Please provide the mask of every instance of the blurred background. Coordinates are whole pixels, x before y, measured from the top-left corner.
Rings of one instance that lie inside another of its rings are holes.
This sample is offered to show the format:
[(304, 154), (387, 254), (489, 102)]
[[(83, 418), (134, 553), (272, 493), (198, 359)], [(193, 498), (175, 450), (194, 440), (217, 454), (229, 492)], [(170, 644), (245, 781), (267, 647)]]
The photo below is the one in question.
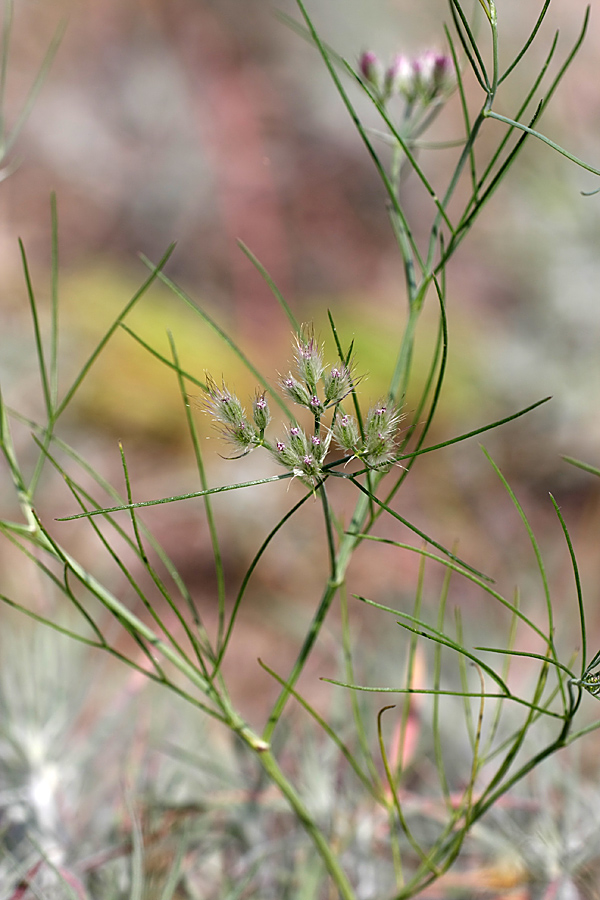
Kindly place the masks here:
[[(0, 186), (0, 375), (9, 404), (35, 417), (42, 409), (18, 238), (24, 243), (38, 300), (47, 307), (51, 276), (50, 193), (56, 192), (59, 221), (63, 379), (66, 385), (105, 329), (147, 275), (140, 253), (157, 262), (173, 240), (178, 244), (165, 270), (241, 347), (273, 382), (290, 360), (290, 329), (269, 290), (235, 242), (241, 238), (267, 269), (301, 321), (310, 321), (331, 351), (326, 312), (331, 309), (345, 345), (354, 339), (365, 407), (385, 390), (405, 318), (403, 277), (377, 175), (317, 54), (281, 17), (300, 18), (291, 0), (81, 0), (71, 3), (18, 1), (16, 5), (6, 98), (7, 125), (15, 122), (53, 35), (64, 20), (67, 29), (30, 116), (10, 157), (15, 168)], [(561, 453), (600, 464), (600, 253), (600, 196), (583, 198), (599, 181), (532, 140), (460, 249), (449, 271), (450, 366), (432, 438), (441, 441), (552, 395), (552, 402), (482, 439), (516, 491), (539, 536), (557, 603), (557, 630), (570, 652), (574, 645), (572, 572), (548, 491), (562, 507), (580, 562), (590, 623), (600, 637), (599, 480), (563, 463)], [(198, 489), (185, 422), (174, 376), (124, 333), (118, 333), (94, 368), (65, 418), (63, 435), (119, 486), (123, 484), (117, 442), (124, 442), (137, 500)], [(520, 582), (527, 608), (542, 611), (542, 593), (522, 525), (475, 440), (420, 460), (397, 501), (403, 515), (486, 572), (508, 593)], [(326, 563), (318, 505), (308, 504), (257, 571), (243, 613), (232, 673), (247, 716), (257, 722), (277, 687), (255, 665), (259, 655), (283, 675), (317, 601)], [(323, 38), (353, 64), (365, 48), (382, 55), (445, 47), (443, 29), (449, 13), (443, 0), (329, 0), (308, 5)], [(170, 292), (158, 287), (145, 297), (129, 323), (151, 345), (168, 354), (167, 329), (175, 336), (182, 365), (202, 380), (207, 370), (250, 400), (256, 386), (216, 336)], [(538, 128), (579, 157), (600, 166), (600, 26), (594, 9), (587, 39)], [(299, 496), (299, 487), (273, 486), (227, 495), (216, 504), (231, 597), (266, 532)], [(200, 502), (190, 501), (147, 512), (145, 519), (172, 556), (214, 624), (214, 570)], [(586, 0), (555, 0), (528, 57), (505, 85), (497, 111), (511, 116), (540, 68), (556, 29), (561, 29), (555, 71), (578, 37)], [(371, 546), (359, 552), (350, 572), (350, 590), (395, 605), (412, 604), (418, 561), (388, 548)], [(198, 409), (210, 480), (218, 484), (274, 474), (272, 462), (256, 454), (234, 463)], [(501, 58), (505, 65), (520, 47), (539, 13), (540, 3), (509, 0), (500, 4)], [(417, 234), (426, 234), (431, 211), (410, 177), (403, 198)], [(40, 505), (48, 518), (73, 511), (64, 489), (50, 480)], [(446, 151), (426, 151), (420, 159), (436, 185), (442, 186), (454, 156)], [(433, 138), (459, 137), (463, 128), (456, 96), (435, 125)], [(417, 371), (425, 371), (437, 320), (433, 296), (424, 315)], [(311, 674), (334, 674), (338, 652), (324, 641)], [(93, 558), (80, 527), (69, 523), (56, 530)], [(479, 611), (482, 599), (462, 586), (456, 602)], [(3, 593), (23, 588), (5, 560)], [(410, 534), (387, 523), (380, 533), (404, 541)], [(432, 576), (431, 597), (438, 598), (439, 574)], [(351, 510), (352, 497), (340, 494), (341, 508)], [(394, 643), (374, 625), (378, 641)]]
[[(50, 193), (56, 191), (59, 220), (63, 376), (64, 384), (147, 274), (140, 253), (157, 262), (171, 241), (178, 242), (166, 272), (227, 331), (269, 378), (287, 369), (291, 332), (268, 289), (235, 242), (242, 239), (266, 267), (301, 321), (311, 321), (331, 349), (325, 311), (331, 308), (345, 344), (354, 338), (365, 407), (385, 389), (405, 316), (402, 274), (376, 173), (314, 49), (281, 18), (300, 18), (292, 0), (273, 5), (262, 0), (137, 0), (96, 0), (76, 3), (16, 2), (6, 99), (7, 124), (15, 122), (47, 48), (61, 22), (67, 28), (32, 112), (11, 156), (15, 169), (0, 187), (1, 373), (11, 404), (35, 414), (41, 406), (18, 239), (24, 242), (37, 295), (43, 306), (50, 293)], [(538, 531), (561, 591), (571, 592), (567, 555), (547, 495), (552, 490), (565, 512), (580, 556), (589, 609), (598, 607), (600, 507), (597, 480), (563, 463), (561, 453), (597, 464), (600, 458), (599, 266), (600, 199), (579, 193), (597, 187), (597, 180), (531, 140), (510, 176), (489, 204), (452, 263), (449, 277), (450, 367), (432, 439), (444, 440), (552, 394), (552, 401), (529, 416), (485, 436), (485, 444), (512, 484)], [(123, 439), (140, 500), (196, 488), (185, 423), (172, 374), (124, 333), (118, 333), (93, 369), (66, 418), (69, 439), (111, 478), (121, 478), (116, 440)], [(472, 442), (422, 458), (401, 496), (402, 513), (448, 546), (458, 539), (462, 553), (486, 571), (514, 583), (532, 562), (521, 526), (477, 444)], [(324, 38), (352, 63), (368, 47), (382, 55), (444, 47), (445, 3), (402, 0), (330, 0), (311, 9)], [(247, 614), (254, 636), (246, 645), (253, 660), (271, 628), (283, 628), (292, 643), (311, 611), (325, 563), (317, 510), (306, 510), (258, 576)], [(155, 288), (128, 321), (153, 347), (168, 353), (167, 329), (174, 333), (183, 365), (201, 379), (207, 370), (249, 399), (255, 389), (233, 354), (171, 292)], [(600, 89), (596, 77), (600, 30), (593, 14), (587, 40), (539, 128), (580, 157), (599, 164)], [(256, 548), (256, 534), (265, 532), (298, 493), (271, 485), (260, 492), (230, 494), (218, 504), (233, 586)], [(147, 517), (196, 589), (206, 593), (209, 609), (214, 576), (199, 507), (190, 502), (155, 511)], [(555, 0), (528, 58), (505, 85), (498, 108), (510, 116), (540, 68), (556, 28), (561, 29), (555, 71), (577, 38), (585, 8), (583, 0)], [(411, 594), (416, 563), (372, 547), (379, 563), (355, 562), (358, 588)], [(230, 463), (206, 416), (197, 412), (214, 484), (272, 474), (271, 462), (258, 454)], [(502, 61), (510, 60), (535, 22), (539, 4), (508, 2), (501, 8)], [(416, 233), (425, 235), (431, 211), (410, 177), (404, 187), (404, 201)], [(423, 151), (422, 162), (436, 185), (442, 186), (453, 158), (451, 151)], [(430, 136), (452, 138), (461, 134), (459, 103), (454, 96)], [(421, 367), (425, 372), (435, 321), (434, 302), (424, 316)], [(47, 494), (53, 515), (69, 511), (67, 498)]]

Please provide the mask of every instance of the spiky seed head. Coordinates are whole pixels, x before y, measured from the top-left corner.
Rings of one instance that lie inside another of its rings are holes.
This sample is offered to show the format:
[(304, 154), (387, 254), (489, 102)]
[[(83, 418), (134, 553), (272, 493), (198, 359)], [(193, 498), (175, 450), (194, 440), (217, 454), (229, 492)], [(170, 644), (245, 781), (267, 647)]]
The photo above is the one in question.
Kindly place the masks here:
[(327, 452), (329, 444), (328, 440), (323, 440), (317, 435), (313, 435), (309, 439), (303, 430), (297, 425), (293, 425), (288, 429), (286, 441), (277, 441), (275, 448), (271, 451), (275, 459), (308, 486), (313, 487), (323, 476), (322, 464)]
[(245, 455), (260, 443), (260, 437), (254, 424), (249, 421), (244, 409), (236, 395), (229, 391), (223, 381), (220, 389), (212, 377), (207, 376), (206, 389), (207, 398), (205, 408), (213, 417), (221, 434), (227, 442), (231, 444), (237, 454)]

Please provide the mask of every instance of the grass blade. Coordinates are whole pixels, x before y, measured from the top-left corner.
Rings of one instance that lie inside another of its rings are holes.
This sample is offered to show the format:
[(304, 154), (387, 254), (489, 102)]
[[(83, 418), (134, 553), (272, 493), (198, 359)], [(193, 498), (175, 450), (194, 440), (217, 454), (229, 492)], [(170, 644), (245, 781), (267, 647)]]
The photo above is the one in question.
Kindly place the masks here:
[(238, 238), (237, 243), (242, 251), (257, 270), (270, 289), (290, 323), (295, 334), (299, 335), (301, 331), (301, 327), (297, 321), (289, 305), (277, 287), (271, 276), (263, 265), (242, 240)]
[(294, 418), (284, 401), (268, 382), (262, 374), (251, 362), (228, 334), (211, 318), (205, 310), (195, 304), (191, 297), (163, 273), (159, 267), (155, 267), (148, 258), (142, 255), (142, 260), (171, 291), (210, 326), (258, 381), (280, 407), (288, 419)]
[(119, 327), (124, 319), (153, 284), (175, 249), (175, 244), (171, 244), (159, 262), (150, 275), (118, 315), (92, 352), (69, 388), (55, 412), (54, 418), (57, 419), (68, 405), (79, 388), (94, 363), (114, 333)]

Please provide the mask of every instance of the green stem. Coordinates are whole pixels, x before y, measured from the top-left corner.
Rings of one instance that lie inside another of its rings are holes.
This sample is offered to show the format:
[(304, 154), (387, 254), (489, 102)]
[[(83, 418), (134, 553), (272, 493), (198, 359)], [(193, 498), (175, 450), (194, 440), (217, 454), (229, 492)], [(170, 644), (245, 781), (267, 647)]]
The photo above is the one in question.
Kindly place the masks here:
[(520, 122), (514, 120), (501, 115), (490, 109), (486, 109), (483, 115), (487, 118), (492, 118), (512, 127), (519, 129), (525, 133), (535, 137), (581, 168), (594, 174), (600, 176), (600, 170), (586, 163), (581, 159), (572, 154), (562, 147), (541, 133)]
[(290, 696), (290, 688), (294, 688), (311, 653), (338, 589), (344, 582), (346, 570), (356, 544), (362, 539), (361, 533), (369, 512), (369, 498), (363, 493), (357, 503), (351, 524), (341, 541), (333, 564), (331, 573), (317, 609), (291, 672), (286, 682), (286, 686), (280, 693), (273, 707), (263, 734), (263, 739), (270, 743), (272, 735)]
[(277, 762), (270, 750), (256, 753), (258, 760), (271, 781), (277, 786), (314, 844), (339, 892), (339, 896), (344, 900), (356, 900), (356, 895), (345, 873), (325, 836), (316, 824), (313, 818), (296, 791), (279, 767)]
[(329, 580), (311, 624), (285, 686), (280, 693), (273, 707), (262, 736), (266, 742), (270, 743), (272, 735), (290, 696), (290, 689), (294, 688), (300, 676), (320, 632), (338, 588), (338, 584)]
[(422, 307), (422, 302), (417, 301), (420, 293), (409, 308), (409, 315), (391, 381), (389, 390), (390, 396), (398, 406), (402, 405), (407, 391), (411, 371), (413, 351), (418, 320)]

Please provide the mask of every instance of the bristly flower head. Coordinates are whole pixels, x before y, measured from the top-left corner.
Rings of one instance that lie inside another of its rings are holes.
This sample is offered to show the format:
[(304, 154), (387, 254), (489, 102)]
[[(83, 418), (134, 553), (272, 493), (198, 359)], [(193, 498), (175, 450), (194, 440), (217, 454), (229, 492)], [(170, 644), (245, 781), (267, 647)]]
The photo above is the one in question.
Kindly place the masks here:
[(381, 401), (370, 409), (367, 415), (362, 438), (357, 423), (353, 416), (346, 414), (339, 416), (334, 424), (332, 431), (335, 441), (350, 457), (359, 459), (370, 468), (384, 470), (393, 463), (396, 455), (396, 441), (399, 424), (403, 417), (386, 401)]
[(303, 327), (299, 335), (295, 337), (295, 351), (294, 356), (296, 375), (291, 372), (280, 380), (281, 387), (287, 396), (295, 403), (308, 409), (316, 418), (320, 418), (325, 410), (340, 403), (353, 389), (355, 382), (353, 378), (353, 363), (340, 363), (333, 365), (326, 373), (324, 360), (323, 347), (319, 345), (311, 328)]
[(387, 466), (394, 460), (396, 451), (396, 437), (399, 424), (403, 417), (395, 409), (393, 405), (385, 401), (381, 401), (369, 410), (365, 425), (363, 446), (361, 450), (360, 458), (370, 467), (379, 468)]
[(341, 363), (331, 367), (330, 371), (324, 374), (323, 381), (326, 407), (333, 406), (341, 402), (353, 389), (355, 382), (353, 379), (353, 367), (352, 362), (348, 365)]
[(293, 402), (306, 408), (310, 408), (311, 397), (305, 385), (296, 379), (290, 372), (287, 376), (281, 379), (280, 383), (284, 392)]
[(230, 392), (223, 383), (220, 389), (211, 377), (207, 375), (206, 386), (207, 401), (205, 405), (208, 412), (213, 416), (223, 436), (235, 449), (239, 455), (244, 455), (260, 444), (261, 439), (256, 427), (247, 417), (245, 411), (236, 395)]
[[(396, 451), (396, 435), (401, 417), (393, 406), (382, 401), (369, 411), (361, 429), (354, 417), (343, 412), (340, 405), (355, 388), (354, 364), (350, 357), (325, 369), (323, 347), (316, 341), (312, 327), (303, 327), (295, 337), (294, 359), (296, 372), (280, 380), (283, 390), (292, 401), (312, 413), (314, 424), (312, 433), (306, 433), (295, 421), (288, 425), (284, 438), (273, 443), (264, 436), (271, 419), (265, 391), (256, 391), (250, 418), (236, 396), (223, 383), (220, 388), (211, 377), (207, 377), (206, 392), (207, 396), (206, 407), (215, 420), (224, 438), (235, 448), (239, 457), (262, 445), (293, 475), (313, 489), (328, 475), (325, 463), (333, 438), (349, 459), (358, 458), (369, 468), (384, 470), (394, 462)], [(324, 414), (333, 409), (332, 422), (329, 428), (323, 421)]]
[(323, 350), (316, 341), (312, 328), (303, 328), (301, 332), (296, 338), (296, 350), (294, 356), (298, 375), (301, 381), (304, 382), (311, 396), (317, 394), (317, 386), (323, 374), (324, 369)]
[(264, 432), (270, 422), (271, 417), (267, 401), (265, 395), (265, 390), (261, 393), (257, 393), (253, 402), (253, 415), (254, 423), (262, 435)]
[(355, 418), (348, 414), (343, 414), (337, 418), (332, 429), (334, 438), (336, 442), (346, 453), (352, 457), (356, 456), (359, 451), (361, 438), (357, 422)]
[(304, 483), (310, 487), (314, 487), (323, 477), (323, 463), (328, 452), (331, 435), (324, 439), (317, 435), (313, 435), (309, 438), (303, 430), (297, 425), (291, 425), (287, 431), (286, 441), (279, 440), (271, 451), (277, 462), (289, 470)]

